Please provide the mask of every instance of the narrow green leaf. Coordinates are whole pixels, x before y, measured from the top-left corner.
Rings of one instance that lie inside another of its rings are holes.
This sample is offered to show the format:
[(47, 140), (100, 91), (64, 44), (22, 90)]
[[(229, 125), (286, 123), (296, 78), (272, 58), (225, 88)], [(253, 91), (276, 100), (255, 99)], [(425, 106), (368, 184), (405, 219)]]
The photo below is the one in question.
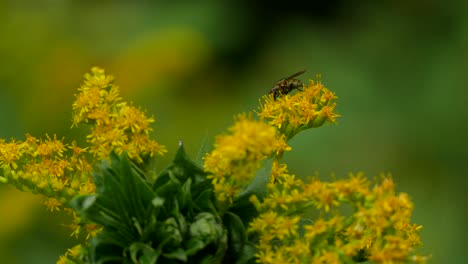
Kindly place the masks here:
[(259, 199), (263, 199), (266, 195), (267, 185), (270, 180), (271, 170), (273, 162), (272, 158), (263, 161), (262, 167), (257, 171), (256, 175), (252, 181), (243, 189), (235, 200), (233, 204), (228, 210), (234, 213), (241, 218), (245, 226), (254, 218), (258, 216), (258, 212), (249, 199), (253, 195), (257, 196)]
[(246, 230), (242, 221), (239, 216), (235, 214), (230, 212), (226, 212), (223, 217), (223, 221), (224, 225), (228, 232), (228, 243), (229, 247), (228, 250), (228, 254), (232, 256), (239, 256), (241, 251), (245, 244), (247, 239), (246, 234)]
[(178, 249), (172, 252), (163, 254), (164, 257), (170, 259), (176, 259), (185, 262), (187, 262), (187, 255), (183, 249), (179, 248)]
[(256, 252), (257, 252), (254, 244), (250, 243), (247, 244), (246, 243), (242, 249), (242, 250), (238, 256), (237, 261), (236, 260), (235, 264), (240, 264), (255, 263), (255, 256)]
[(206, 246), (206, 243), (204, 241), (197, 239), (191, 239), (189, 240), (188, 240), (185, 247), (186, 247), (186, 252), (187, 256), (191, 256), (196, 254), (197, 253)]
[(214, 214), (217, 214), (217, 210), (214, 204), (214, 197), (213, 193), (211, 189), (207, 189), (204, 191), (198, 196), (193, 200), (193, 206), (199, 211), (210, 212)]
[(111, 239), (108, 239), (105, 235), (100, 237), (95, 237), (90, 240), (90, 245), (89, 256), (91, 263), (123, 263), (123, 258), (122, 254), (123, 248), (119, 244), (119, 242)]
[(256, 195), (260, 200), (266, 195), (267, 185), (269, 183), (270, 179), (273, 162), (273, 158), (263, 160), (262, 165), (251, 182), (238, 194), (238, 199), (242, 199), (245, 197), (249, 197), (252, 195)]
[(150, 245), (144, 243), (138, 242), (132, 243), (128, 249), (130, 253), (131, 260), (135, 263), (144, 264), (155, 264), (161, 254), (160, 250), (152, 248)]
[(170, 197), (175, 195), (179, 192), (181, 188), (181, 184), (179, 180), (172, 174), (174, 173), (168, 173), (168, 181), (163, 184), (159, 186), (155, 189), (155, 194), (161, 197)]

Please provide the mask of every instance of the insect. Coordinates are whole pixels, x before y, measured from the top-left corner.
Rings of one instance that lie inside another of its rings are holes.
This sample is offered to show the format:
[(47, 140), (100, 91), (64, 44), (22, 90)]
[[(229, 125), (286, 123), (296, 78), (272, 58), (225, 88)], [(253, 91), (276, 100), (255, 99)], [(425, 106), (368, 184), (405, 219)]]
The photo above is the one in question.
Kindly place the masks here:
[(303, 85), (303, 83), (299, 80), (293, 78), (305, 73), (305, 69), (300, 71), (290, 76), (285, 78), (278, 81), (270, 91), (269, 94), (272, 94), (275, 101), (280, 95), (285, 95), (289, 93), (294, 89), (297, 89), (301, 91), (301, 89), (300, 89)]

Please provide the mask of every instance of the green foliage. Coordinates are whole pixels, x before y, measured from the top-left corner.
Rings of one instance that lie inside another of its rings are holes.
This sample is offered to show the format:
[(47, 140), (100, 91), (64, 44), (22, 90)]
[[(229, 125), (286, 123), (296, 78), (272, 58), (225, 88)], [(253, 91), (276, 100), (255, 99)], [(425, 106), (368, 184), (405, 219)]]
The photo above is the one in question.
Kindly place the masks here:
[[(248, 196), (254, 193), (260, 195), (259, 190), (264, 189), (267, 181), (268, 170), (261, 170), (254, 181), (248, 186), (231, 208), (218, 209), (213, 192), (213, 186), (203, 170), (187, 157), (181, 143), (171, 165), (164, 170), (153, 180), (149, 180), (152, 172), (147, 172), (128, 159), (127, 154), (117, 155), (112, 153), (110, 161), (103, 162), (94, 174), (97, 190), (96, 194), (75, 197), (69, 204), (86, 220), (101, 225), (103, 229), (98, 235), (89, 241), (86, 263), (140, 263), (144, 264), (157, 263), (252, 263), (255, 252), (254, 245), (247, 240), (245, 219), (250, 219), (258, 214), (255, 209), (248, 201)], [(265, 166), (271, 168), (271, 160)], [(244, 212), (242, 218), (237, 214)]]
[(257, 210), (249, 200), (249, 198), (253, 195), (257, 196), (259, 199), (263, 199), (267, 193), (267, 185), (270, 180), (271, 170), (272, 170), (273, 158), (269, 158), (271, 159), (264, 160), (260, 169), (257, 171), (255, 176), (251, 182), (239, 193), (234, 202), (228, 210), (239, 216), (245, 226), (254, 218), (258, 216)]

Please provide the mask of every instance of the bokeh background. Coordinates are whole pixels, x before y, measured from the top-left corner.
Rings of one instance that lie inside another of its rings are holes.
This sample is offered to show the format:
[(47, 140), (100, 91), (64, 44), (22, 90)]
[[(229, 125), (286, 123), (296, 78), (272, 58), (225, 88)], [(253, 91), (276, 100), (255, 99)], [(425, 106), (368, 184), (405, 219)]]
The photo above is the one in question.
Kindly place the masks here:
[[(293, 151), (284, 156), (292, 172), (299, 176), (311, 175), (317, 172), (327, 180), (332, 174), (342, 178), (350, 172), (364, 171), (369, 178), (391, 172), (399, 191), (409, 193), (415, 203), (414, 222), (422, 225), (423, 253), (434, 255), (431, 263), (465, 263), (468, 255), (465, 244), (468, 235), (467, 186), (467, 133), (468, 109), (465, 105), (468, 80), (468, 5), (466, 1), (404, 0), (384, 1), (310, 1), (306, 4), (287, 2), (251, 1), (16, 1), (0, 1), (0, 138), (24, 139), (25, 132), (40, 137), (47, 133), (65, 137), (68, 142), (83, 137), (83, 130), (71, 128), (71, 105), (83, 75), (93, 66), (101, 66), (114, 75), (124, 97), (155, 115), (155, 138), (168, 147), (170, 153), (157, 161), (160, 169), (169, 163), (179, 139), (183, 139), (189, 153), (198, 161), (205, 150), (211, 147), (215, 136), (232, 124), (232, 117), (238, 113), (256, 109), (259, 97), (269, 90), (276, 81), (301, 69), (308, 71), (300, 77), (303, 81), (321, 74), (323, 83), (339, 95), (337, 111), (342, 115), (337, 124), (303, 132), (290, 141)], [(0, 185), (0, 263), (52, 263), (77, 241), (70, 237), (65, 216), (46, 211), (38, 197)]]

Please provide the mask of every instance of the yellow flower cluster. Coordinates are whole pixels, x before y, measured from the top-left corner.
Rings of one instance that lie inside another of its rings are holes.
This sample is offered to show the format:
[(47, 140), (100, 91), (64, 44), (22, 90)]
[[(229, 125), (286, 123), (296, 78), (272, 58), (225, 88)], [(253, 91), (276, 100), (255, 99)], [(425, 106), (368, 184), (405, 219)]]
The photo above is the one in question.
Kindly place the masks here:
[[(0, 139), (0, 182), (12, 184), (21, 190), (44, 195), (48, 199), (43, 203), (52, 211), (64, 210), (73, 216), (73, 235), (78, 235), (83, 230), (88, 236), (94, 236), (99, 229), (95, 224), (86, 224), (69, 209), (64, 208), (64, 204), (76, 195), (94, 193), (96, 188), (91, 176), (92, 167), (94, 162), (107, 158), (112, 150), (118, 153), (126, 152), (130, 158), (137, 162), (142, 162), (145, 157), (166, 152), (165, 148), (149, 138), (150, 125), (155, 119), (146, 117), (145, 113), (124, 101), (119, 96), (119, 88), (113, 84), (113, 77), (104, 74), (104, 70), (94, 67), (90, 74), (86, 74), (84, 83), (80, 88), (73, 106), (73, 125), (75, 126), (83, 123), (93, 125), (87, 138), (92, 147), (86, 148), (81, 148), (74, 142), (68, 145), (54, 135), (51, 139), (47, 134), (46, 139), (39, 139), (27, 134), (24, 141), (15, 140), (7, 141)], [(90, 154), (94, 154), (94, 159), (90, 159)]]
[(88, 138), (88, 142), (92, 145), (90, 152), (94, 154), (99, 160), (106, 159), (112, 150), (119, 154), (126, 152), (130, 158), (138, 162), (142, 162), (145, 156), (153, 156), (155, 153), (162, 154), (166, 152), (166, 148), (155, 141), (149, 138), (149, 133), (153, 129), (149, 126), (154, 120), (154, 118), (149, 118), (142, 111), (122, 100), (119, 96), (119, 87), (113, 84), (113, 77), (105, 74), (103, 69), (95, 67), (91, 69), (91, 74), (86, 74), (84, 84), (78, 89), (80, 93), (76, 95), (76, 99), (73, 105), (73, 125), (76, 126), (82, 123), (94, 125)]
[(86, 254), (85, 250), (81, 244), (79, 244), (68, 250), (67, 251), (64, 256), (60, 256), (59, 260), (55, 263), (58, 264), (75, 264), (77, 263), (69, 259), (78, 259), (82, 256)]
[[(47, 135), (45, 140), (39, 139), (27, 134), (25, 141), (19, 141), (13, 140), (7, 143), (2, 139), (0, 139), (0, 164), (3, 173), (0, 179), (5, 183), (9, 183), (21, 190), (44, 195), (46, 199), (43, 204), (51, 211), (59, 211), (63, 209), (72, 217), (75, 224), (72, 227), (74, 234), (84, 228), (89, 231), (98, 227), (94, 224), (81, 224), (81, 219), (75, 215), (71, 209), (64, 208), (64, 204), (76, 195), (94, 193), (96, 188), (91, 176), (92, 164), (88, 162), (85, 156), (87, 150), (77, 146), (74, 141), (71, 145), (65, 144), (54, 135), (52, 138)], [(96, 234), (91, 232), (87, 232), (88, 236), (92, 236)]]
[[(287, 173), (284, 165), (273, 167), (277, 176), (277, 182), (268, 185), (268, 194), (262, 202), (254, 196), (250, 199), (261, 214), (250, 223), (249, 232), (256, 233), (259, 237), (257, 259), (259, 263), (344, 263), (361, 258), (365, 258), (376, 263), (424, 263), (428, 258), (414, 253), (414, 249), (421, 245), (418, 231), (423, 227), (413, 224), (409, 224), (413, 206), (406, 193), (395, 194), (392, 179), (384, 177), (381, 183), (370, 189), (370, 184), (361, 173), (354, 175), (350, 175), (349, 179), (339, 180), (329, 183), (312, 178), (308, 182), (304, 182)], [(314, 221), (299, 221), (304, 211), (311, 212), (316, 216)], [(342, 214), (343, 210), (352, 208), (352, 213)]]
[(330, 122), (334, 122), (339, 115), (334, 112), (336, 105), (334, 101), (337, 98), (335, 94), (322, 85), (321, 82), (315, 82), (311, 80), (308, 85), (303, 87), (303, 90), (292, 95), (289, 94), (280, 96), (275, 99), (272, 94), (263, 96), (261, 100), (258, 115), (267, 121), (271, 125), (278, 128), (282, 134), (284, 134), (288, 140), (298, 133), (303, 130), (322, 126), (326, 121)]
[(206, 171), (212, 173), (207, 177), (211, 178), (218, 201), (231, 203), (233, 199), (239, 191), (251, 181), (256, 171), (260, 168), (262, 160), (290, 149), (282, 136), (278, 136), (276, 130), (272, 127), (260, 121), (253, 120), (251, 116), (240, 115), (237, 119), (233, 127), (229, 128), (230, 134), (217, 136), (215, 144), (215, 149), (204, 157), (204, 167)]
[(55, 135), (52, 139), (47, 135), (45, 140), (38, 139), (30, 135), (26, 135), (26, 141), (16, 141), (6, 142), (0, 138), (0, 165), (3, 171), (3, 176), (0, 176), (1, 181), (15, 185), (20, 190), (43, 194), (50, 198), (45, 204), (52, 210), (58, 210), (63, 202), (67, 201), (74, 196), (80, 194), (88, 194), (95, 191), (95, 187), (90, 177), (91, 165), (86, 159), (84, 155), (86, 150), (78, 147), (75, 143), (68, 145), (64, 144), (62, 140), (58, 140)]

